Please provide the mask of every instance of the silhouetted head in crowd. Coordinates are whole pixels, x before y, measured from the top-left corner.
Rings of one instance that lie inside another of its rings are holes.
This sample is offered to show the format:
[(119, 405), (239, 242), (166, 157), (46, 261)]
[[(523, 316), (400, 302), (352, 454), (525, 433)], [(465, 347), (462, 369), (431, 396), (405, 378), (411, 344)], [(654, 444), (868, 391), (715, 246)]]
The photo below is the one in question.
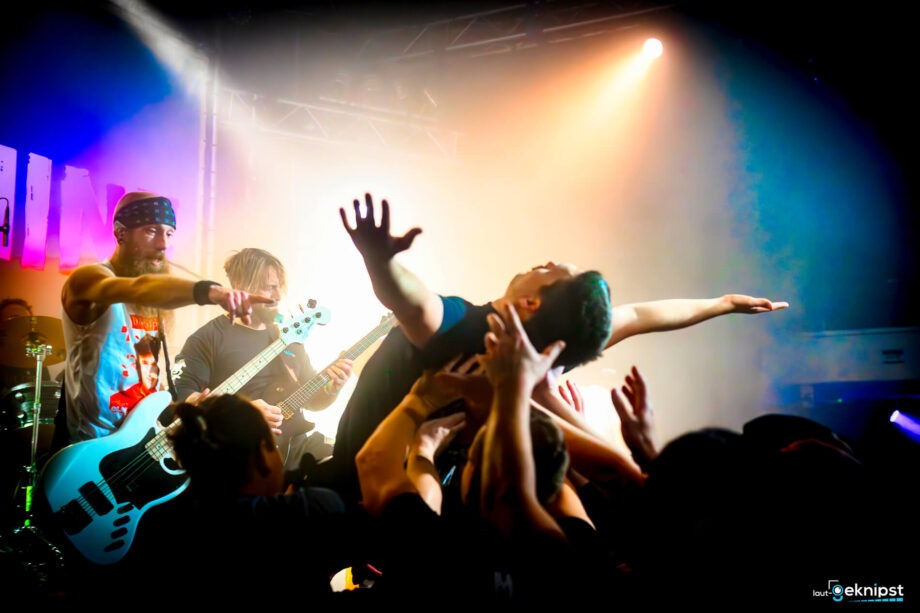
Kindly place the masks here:
[(190, 477), (190, 492), (195, 500), (202, 503), (220, 502), (235, 498), (241, 494), (270, 495), (281, 493), (284, 485), (283, 463), (273, 435), (261, 412), (247, 399), (234, 393), (207, 397), (198, 404), (184, 402), (177, 404), (175, 414), (182, 422), (169, 436), (173, 444), (177, 459)]
[[(570, 460), (563, 432), (549, 416), (538, 410), (531, 410), (530, 423), (531, 443), (536, 472), (537, 499), (545, 505), (555, 499), (561, 490), (569, 466)], [(483, 425), (473, 439), (461, 477), (461, 498), (468, 509), (477, 509), (480, 503), (481, 470), (482, 469), (485, 427)]]

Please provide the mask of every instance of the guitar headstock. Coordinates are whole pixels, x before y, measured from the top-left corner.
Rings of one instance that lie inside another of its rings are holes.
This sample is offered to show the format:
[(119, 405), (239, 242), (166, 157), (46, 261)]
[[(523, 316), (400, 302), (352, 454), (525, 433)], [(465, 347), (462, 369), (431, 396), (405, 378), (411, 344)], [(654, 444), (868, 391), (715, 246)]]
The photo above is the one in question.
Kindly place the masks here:
[(318, 307), (313, 299), (306, 304), (298, 305), (291, 314), (277, 323), (280, 338), (286, 345), (297, 342), (303, 343), (314, 325), (327, 325), (331, 317), (328, 307)]

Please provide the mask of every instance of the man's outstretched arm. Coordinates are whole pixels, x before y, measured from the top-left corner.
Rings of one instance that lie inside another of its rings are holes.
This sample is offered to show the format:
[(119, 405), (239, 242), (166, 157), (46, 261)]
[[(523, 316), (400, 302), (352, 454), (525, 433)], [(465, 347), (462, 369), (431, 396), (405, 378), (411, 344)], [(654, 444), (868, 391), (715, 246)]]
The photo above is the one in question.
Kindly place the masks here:
[(789, 307), (788, 302), (774, 302), (765, 298), (760, 298), (739, 294), (727, 294), (720, 297), (703, 299), (668, 299), (639, 303), (620, 305), (613, 308), (613, 331), (606, 344), (605, 349), (631, 336), (640, 334), (686, 328), (722, 315), (733, 314), (756, 314), (781, 310)]
[[(147, 274), (135, 277), (118, 277), (102, 265), (85, 265), (73, 271), (64, 284), (61, 295), (63, 308), (74, 321), (81, 324), (88, 324), (97, 319), (106, 308), (115, 303), (131, 303), (160, 308), (171, 309), (196, 304), (198, 300), (195, 294), (197, 282), (164, 274)], [(208, 293), (202, 295), (201, 304), (215, 304), (221, 306), (231, 318), (239, 317), (244, 323), (249, 323), (253, 304), (271, 302), (270, 298), (249, 294), (243, 291), (225, 288), (216, 283), (206, 288)]]
[(440, 327), (443, 317), (443, 307), (440, 297), (429, 290), (417, 276), (399, 263), (395, 258), (398, 253), (408, 250), (415, 238), (422, 230), (416, 226), (400, 237), (390, 235), (389, 205), (386, 199), (381, 201), (380, 225), (375, 222), (373, 197), (365, 193), (365, 212), (362, 216), (360, 202), (357, 198), (353, 201), (355, 221), (354, 228), (349, 222), (345, 209), (340, 207), (342, 223), (364, 260), (375, 294), (384, 306), (394, 314), (407, 338), (418, 347), (423, 346)]

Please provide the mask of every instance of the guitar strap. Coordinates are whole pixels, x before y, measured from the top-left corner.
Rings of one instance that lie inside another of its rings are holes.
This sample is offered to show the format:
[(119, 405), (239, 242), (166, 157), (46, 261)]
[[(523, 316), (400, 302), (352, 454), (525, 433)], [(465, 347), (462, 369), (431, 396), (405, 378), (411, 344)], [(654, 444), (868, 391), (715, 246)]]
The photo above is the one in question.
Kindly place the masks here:
[(162, 319), (158, 313), (158, 325), (163, 347), (168, 386), (173, 401), (178, 401), (178, 393), (172, 377), (172, 371), (167, 346), (167, 340)]
[(282, 367), (283, 375), (285, 382), (282, 386), (284, 389), (285, 398), (290, 394), (292, 390), (296, 390), (301, 383), (297, 376), (297, 372), (301, 371), (302, 365), (298, 364), (295, 354), (286, 347), (279, 356), (279, 361)]
[(296, 386), (298, 386), (299, 382), (296, 376), (296, 369), (295, 356), (285, 348), (280, 355), (282, 366), (287, 379)]
[[(292, 390), (296, 390), (300, 384), (296, 376), (297, 366), (294, 353), (285, 348), (278, 357), (277, 361), (281, 364), (282, 374), (278, 377), (284, 379), (283, 384), (276, 386), (271, 386), (272, 392), (280, 389), (283, 394), (280, 398), (271, 400), (272, 403), (288, 397)], [(291, 453), (294, 436), (301, 430), (306, 423), (302, 411), (298, 408), (293, 420), (285, 420), (282, 424), (282, 434), (278, 441), (279, 450), (286, 465)]]

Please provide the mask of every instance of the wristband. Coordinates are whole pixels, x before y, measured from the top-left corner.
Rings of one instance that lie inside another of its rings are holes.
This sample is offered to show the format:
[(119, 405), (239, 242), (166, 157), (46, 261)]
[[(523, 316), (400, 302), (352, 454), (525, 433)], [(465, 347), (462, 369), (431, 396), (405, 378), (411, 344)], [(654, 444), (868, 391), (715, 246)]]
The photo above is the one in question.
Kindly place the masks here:
[(195, 283), (193, 287), (193, 295), (195, 303), (202, 306), (212, 304), (209, 298), (209, 291), (210, 287), (215, 285), (220, 286), (220, 284), (216, 282), (207, 280), (202, 280)]

